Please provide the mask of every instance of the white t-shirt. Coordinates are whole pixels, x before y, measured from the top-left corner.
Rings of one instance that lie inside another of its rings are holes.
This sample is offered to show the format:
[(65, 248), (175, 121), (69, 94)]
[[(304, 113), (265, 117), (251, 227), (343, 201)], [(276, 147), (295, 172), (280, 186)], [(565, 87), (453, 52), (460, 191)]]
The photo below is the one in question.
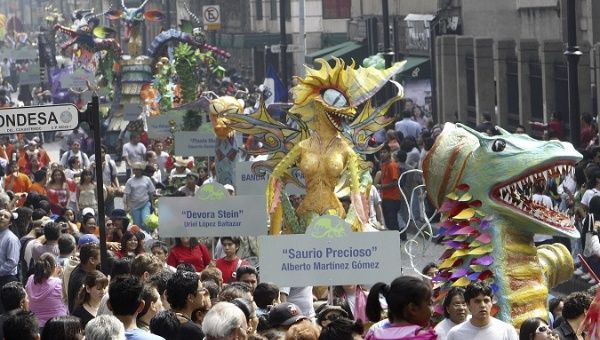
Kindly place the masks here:
[[(449, 332), (453, 328), (458, 325), (454, 323), (451, 319), (447, 318), (446, 318), (440, 322), (434, 329), (438, 336), (437, 340), (446, 340)], [(467, 320), (469, 320), (471, 315), (467, 315)]]
[(547, 208), (552, 209), (553, 206), (551, 198), (549, 196), (541, 194), (533, 194), (532, 197), (532, 201), (542, 205), (546, 207)]
[(589, 207), (589, 203), (591, 199), (595, 196), (596, 196), (600, 195), (600, 190), (593, 188), (585, 191), (583, 195), (581, 200), (581, 204), (586, 205), (584, 206)]
[(371, 188), (369, 198), (369, 221), (372, 222), (376, 222), (377, 220), (376, 207), (377, 206), (382, 203), (381, 202), (381, 198), (379, 193), (375, 186), (371, 186)]
[(167, 174), (166, 164), (169, 157), (168, 153), (164, 151), (163, 151), (159, 154), (157, 154), (157, 164), (158, 168), (160, 171), (161, 175), (161, 179), (165, 179), (168, 178), (168, 172)]
[(280, 288), (280, 292), (282, 292), (288, 295), (287, 302), (293, 303), (297, 305), (300, 309), (303, 315), (309, 318), (313, 318), (315, 315), (315, 311), (313, 305), (313, 301), (312, 286), (308, 286), (304, 287), (286, 287)]
[(127, 202), (132, 209), (138, 208), (149, 202), (149, 194), (154, 194), (155, 188), (150, 178), (146, 176), (136, 177), (135, 176), (127, 180), (124, 192), (127, 196)]
[(129, 142), (123, 145), (123, 151), (122, 156), (127, 158), (128, 162), (141, 162), (145, 160), (146, 148), (140, 141), (135, 146)]
[(447, 340), (482, 339), (489, 340), (518, 340), (519, 338), (515, 329), (512, 325), (506, 323), (492, 317), (488, 325), (480, 328), (473, 325), (471, 321), (463, 323), (452, 328), (448, 334)]

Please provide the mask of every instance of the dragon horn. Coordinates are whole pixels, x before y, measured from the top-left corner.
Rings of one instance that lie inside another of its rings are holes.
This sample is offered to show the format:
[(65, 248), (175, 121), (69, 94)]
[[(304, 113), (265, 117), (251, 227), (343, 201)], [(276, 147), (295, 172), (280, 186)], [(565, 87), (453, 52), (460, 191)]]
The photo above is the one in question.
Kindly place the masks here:
[(127, 6), (126, 8), (124, 0), (121, 0), (121, 4), (124, 9), (127, 9)]
[(150, 0), (144, 0), (144, 2), (137, 8), (142, 9), (143, 9), (148, 2)]
[(202, 23), (200, 19), (193, 13), (192, 12), (189, 7), (187, 3), (185, 1), (184, 3), (184, 7), (185, 9), (193, 20), (199, 25), (202, 25)]

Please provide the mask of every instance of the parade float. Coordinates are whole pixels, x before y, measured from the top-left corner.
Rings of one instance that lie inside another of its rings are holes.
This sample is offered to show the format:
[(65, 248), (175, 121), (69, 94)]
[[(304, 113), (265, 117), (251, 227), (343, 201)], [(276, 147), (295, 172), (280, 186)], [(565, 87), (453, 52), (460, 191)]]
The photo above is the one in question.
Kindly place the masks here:
[(538, 141), (524, 134), (512, 134), (500, 128), (499, 136), (487, 136), (461, 124), (446, 123), (442, 132), (423, 161), (423, 173), (429, 198), (442, 214), (438, 233), (447, 249), (441, 257), (440, 272), (433, 280), (437, 287), (436, 298), (440, 303), (447, 292), (453, 286), (466, 286), (473, 281), (485, 281), (492, 285), (497, 301), (495, 305), (496, 317), (512, 324), (518, 328), (523, 321), (532, 317), (548, 318), (547, 302), (549, 289), (570, 278), (573, 272), (573, 258), (565, 246), (561, 244), (534, 246), (533, 237), (535, 233), (573, 238), (578, 238), (579, 234), (570, 216), (545, 207), (531, 199), (534, 183), (573, 173), (575, 165), (582, 157), (571, 144), (554, 140), (550, 141)]

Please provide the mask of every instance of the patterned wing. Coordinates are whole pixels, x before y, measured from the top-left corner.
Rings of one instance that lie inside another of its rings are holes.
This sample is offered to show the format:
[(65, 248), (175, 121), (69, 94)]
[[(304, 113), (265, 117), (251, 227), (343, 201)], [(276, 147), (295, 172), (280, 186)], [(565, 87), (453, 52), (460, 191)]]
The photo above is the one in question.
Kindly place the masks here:
[[(246, 151), (253, 155), (269, 155), (269, 160), (255, 162), (252, 168), (254, 173), (261, 174), (272, 171), (279, 162), (291, 149), (301, 141), (309, 137), (308, 127), (298, 116), (288, 113), (288, 124), (285, 124), (273, 118), (267, 109), (262, 99), (258, 110), (254, 113), (249, 115), (224, 113), (223, 117), (229, 119), (228, 127), (245, 134), (253, 136), (257, 142), (262, 142), (262, 147)], [(283, 183), (294, 183), (303, 188), (303, 184), (293, 174), (299, 171), (296, 167), (291, 167), (282, 178)]]

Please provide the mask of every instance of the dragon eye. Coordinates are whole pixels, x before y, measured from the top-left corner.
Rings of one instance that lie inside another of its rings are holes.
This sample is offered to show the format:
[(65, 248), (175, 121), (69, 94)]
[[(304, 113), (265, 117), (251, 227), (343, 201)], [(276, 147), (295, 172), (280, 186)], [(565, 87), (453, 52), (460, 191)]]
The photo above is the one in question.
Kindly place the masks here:
[(344, 95), (340, 92), (334, 89), (329, 88), (331, 89), (326, 89), (322, 94), (323, 101), (327, 104), (334, 107), (346, 107), (348, 104), (348, 102)]
[(496, 152), (500, 152), (504, 150), (506, 146), (506, 144), (505, 140), (501, 139), (495, 139), (492, 145), (492, 151)]

